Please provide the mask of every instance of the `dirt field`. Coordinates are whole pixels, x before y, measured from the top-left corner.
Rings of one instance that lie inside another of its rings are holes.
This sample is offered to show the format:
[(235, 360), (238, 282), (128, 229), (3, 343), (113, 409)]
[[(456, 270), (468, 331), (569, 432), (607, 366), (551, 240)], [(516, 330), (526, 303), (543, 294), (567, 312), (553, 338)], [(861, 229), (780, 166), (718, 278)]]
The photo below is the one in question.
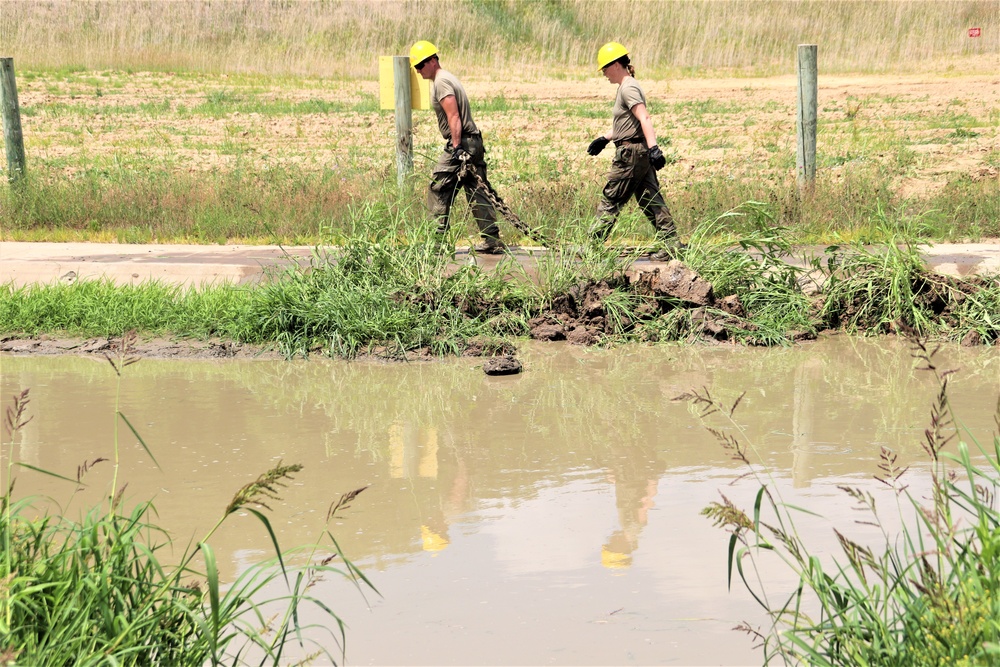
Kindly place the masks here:
[[(39, 74), (19, 83), (29, 161), (67, 176), (112, 156), (129, 164), (166, 164), (177, 170), (194, 171), (253, 165), (264, 169), (283, 164), (388, 175), (392, 172), (392, 112), (376, 110), (377, 82), (346, 83), (315, 79), (281, 80), (162, 74), (93, 73), (58, 77)], [(823, 77), (819, 82), (819, 167), (833, 178), (856, 165), (884, 164), (899, 175), (896, 184), (904, 196), (929, 192), (959, 175), (976, 180), (1000, 178), (1000, 76)], [(645, 80), (637, 73), (647, 92), (661, 144), (668, 143), (677, 160), (660, 175), (669, 184), (706, 175), (785, 177), (794, 172), (796, 78)], [(590, 159), (584, 152), (589, 139), (606, 129), (614, 86), (597, 77), (578, 81), (465, 81), (501, 179), (515, 179), (523, 161), (551, 160), (564, 176), (568, 171), (588, 179), (605, 169), (604, 161)], [(430, 111), (414, 113), (417, 160), (434, 155), (441, 141)]]

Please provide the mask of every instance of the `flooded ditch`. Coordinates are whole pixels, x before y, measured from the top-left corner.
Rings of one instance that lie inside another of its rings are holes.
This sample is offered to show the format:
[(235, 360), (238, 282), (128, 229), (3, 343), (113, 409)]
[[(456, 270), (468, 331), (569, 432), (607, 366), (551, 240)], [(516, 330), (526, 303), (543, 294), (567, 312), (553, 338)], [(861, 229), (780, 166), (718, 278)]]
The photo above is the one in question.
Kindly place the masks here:
[[(160, 521), (182, 546), (217, 519), (235, 490), (280, 460), (305, 466), (271, 513), (283, 547), (313, 542), (330, 503), (352, 489), (369, 485), (337, 522), (335, 537), (381, 592), (365, 600), (341, 580), (319, 583), (322, 596), (347, 622), (348, 664), (760, 664), (749, 637), (731, 630), (739, 621), (762, 623), (763, 616), (744, 589), (726, 584), (727, 535), (698, 513), (722, 491), (739, 504), (750, 504), (757, 487), (731, 458), (677, 395), (705, 387), (730, 401), (747, 391), (735, 415), (787, 501), (814, 509), (825, 518), (797, 526), (807, 543), (834, 545), (831, 527), (853, 532), (856, 512), (836, 485), (846, 483), (882, 493), (874, 479), (881, 445), (895, 449), (917, 488), (925, 456), (920, 444), (937, 388), (931, 377), (917, 371), (906, 341), (836, 336), (788, 348), (629, 346), (607, 350), (556, 343), (522, 345), (519, 355), (526, 372), (513, 377), (486, 377), (475, 359), (404, 363), (249, 360), (144, 360), (126, 369), (120, 407), (158, 458), (158, 470), (126, 430), (121, 433), (126, 499), (154, 499)], [(72, 477), (83, 461), (111, 455), (116, 377), (105, 360), (72, 356), (5, 356), (0, 359), (0, 396), (31, 389), (30, 421), (12, 445), (18, 460)], [(939, 366), (958, 369), (949, 387), (958, 418), (981, 442), (989, 441), (1000, 383), (1000, 351), (956, 346), (941, 349)], [(89, 472), (85, 491), (29, 470), (20, 472), (15, 495), (42, 494), (72, 515), (98, 503), (110, 485), (111, 467), (102, 463)], [(225, 577), (269, 555), (269, 538), (251, 520), (228, 523), (213, 542)]]

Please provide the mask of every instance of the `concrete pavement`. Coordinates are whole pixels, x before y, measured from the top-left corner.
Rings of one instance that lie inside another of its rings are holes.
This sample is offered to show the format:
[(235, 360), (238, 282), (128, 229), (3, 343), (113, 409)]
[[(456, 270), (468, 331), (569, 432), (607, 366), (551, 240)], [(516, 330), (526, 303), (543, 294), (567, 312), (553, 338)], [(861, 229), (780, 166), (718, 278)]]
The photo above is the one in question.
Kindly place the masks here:
[[(198, 245), (0, 242), (0, 285), (12, 284), (16, 286), (106, 278), (120, 284), (138, 284), (152, 279), (175, 285), (196, 286), (226, 282), (237, 284), (255, 283), (269, 270), (280, 269), (298, 263), (308, 264), (314, 248), (234, 245), (220, 246)], [(1000, 274), (1000, 242), (996, 243), (938, 244), (921, 248), (922, 255), (930, 268), (939, 273), (955, 276)], [(523, 247), (515, 249), (514, 255), (530, 274), (537, 258), (545, 249)], [(486, 270), (496, 267), (500, 257), (481, 255), (476, 259)], [(652, 268), (658, 264), (641, 258), (633, 265), (637, 270)], [(468, 249), (458, 249), (455, 262), (459, 264), (469, 261)]]

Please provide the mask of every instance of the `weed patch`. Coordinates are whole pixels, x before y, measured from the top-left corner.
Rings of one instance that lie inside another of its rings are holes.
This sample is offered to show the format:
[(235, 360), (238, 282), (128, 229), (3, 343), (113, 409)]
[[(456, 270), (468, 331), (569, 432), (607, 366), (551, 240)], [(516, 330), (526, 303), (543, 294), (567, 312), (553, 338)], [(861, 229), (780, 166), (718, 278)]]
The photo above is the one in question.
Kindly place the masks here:
[[(106, 357), (119, 379), (115, 408), (115, 429), (110, 453), (81, 462), (74, 477), (38, 468), (17, 459), (14, 437), (29, 423), (29, 389), (17, 394), (5, 412), (3, 445), (6, 462), (0, 480), (4, 492), (0, 499), (0, 578), (4, 583), (4, 595), (0, 599), (0, 654), (9, 662), (52, 665), (140, 664), (201, 665), (281, 664), (289, 645), (308, 650), (313, 658), (332, 663), (343, 658), (344, 625), (335, 612), (309, 589), (322, 576), (344, 577), (358, 588), (372, 585), (341, 553), (328, 525), (363, 489), (352, 491), (331, 503), (317, 544), (294, 552), (306, 565), (291, 564), (292, 551), (282, 551), (266, 513), (302, 466), (279, 463), (237, 491), (214, 525), (173, 562), (169, 554), (170, 539), (165, 528), (155, 523), (155, 508), (147, 500), (127, 509), (120, 474), (120, 430), (128, 429), (155, 465), (153, 452), (120, 409), (122, 375), (137, 359), (133, 355), (134, 336), (127, 335), (117, 341), (114, 352)], [(93, 507), (76, 520), (68, 518), (68, 507), (55, 515), (42, 507), (42, 499), (13, 497), (17, 472), (25, 468), (64, 480), (71, 496), (85, 484), (86, 475), (101, 464), (115, 467), (106, 505)], [(275, 548), (273, 557), (254, 564), (230, 583), (221, 580), (211, 539), (221, 525), (238, 513), (255, 517)], [(310, 606), (324, 618), (322, 624), (307, 625), (300, 622), (300, 610)], [(305, 639), (305, 632), (319, 633), (322, 639)]]
[(429, 222), (413, 226), (405, 207), (362, 206), (353, 211), (354, 226), (338, 246), (318, 246), (310, 264), (272, 273), (259, 285), (179, 289), (156, 283), (122, 287), (99, 281), (0, 289), (0, 335), (27, 336), (63, 332), (78, 336), (116, 336), (134, 328), (146, 334), (203, 338), (218, 337), (239, 343), (275, 347), (288, 356), (317, 353), (350, 358), (364, 353), (398, 359), (414, 355), (474, 354), (478, 350), (507, 348), (509, 341), (523, 336), (605, 346), (634, 341), (734, 342), (753, 345), (781, 345), (836, 329), (863, 335), (909, 333), (968, 344), (994, 344), (1000, 337), (996, 306), (1000, 300), (1000, 278), (985, 275), (961, 280), (927, 272), (917, 250), (919, 223), (882, 214), (872, 236), (891, 242), (872, 246), (856, 242), (828, 246), (820, 256), (796, 257), (791, 233), (780, 225), (772, 205), (751, 201), (697, 227), (676, 260), (652, 270), (635, 271), (634, 260), (647, 251), (641, 246), (626, 250), (580, 243), (577, 236), (560, 237), (558, 246), (538, 257), (534, 276), (512, 257), (501, 260), (495, 271), (453, 261), (454, 238), (437, 240)]
[[(878, 538), (859, 541), (834, 528), (840, 552), (831, 562), (804, 543), (796, 529), (796, 523), (814, 518), (812, 513), (785, 502), (734, 418), (740, 398), (729, 405), (713, 397), (707, 389), (680, 397), (689, 402), (722, 446), (749, 469), (747, 475), (759, 485), (752, 512), (745, 511), (725, 497), (703, 509), (703, 514), (730, 534), (728, 557), (729, 580), (736, 576), (769, 617), (769, 626), (760, 629), (746, 622), (736, 627), (762, 644), (764, 664), (852, 665), (865, 664), (891, 665), (992, 664), (1000, 652), (998, 540), (1000, 517), (994, 504), (1000, 482), (1000, 433), (989, 446), (965, 439), (947, 396), (950, 371), (935, 367), (933, 350), (917, 338), (913, 354), (939, 386), (922, 445), (928, 461), (929, 494), (909, 490), (908, 481), (916, 474), (900, 464), (895, 453), (883, 447), (875, 478), (894, 494), (898, 518), (876, 506), (876, 496), (856, 486), (839, 486), (865, 516), (860, 522), (877, 528)], [(797, 581), (787, 596), (762, 583), (760, 571), (774, 560)]]

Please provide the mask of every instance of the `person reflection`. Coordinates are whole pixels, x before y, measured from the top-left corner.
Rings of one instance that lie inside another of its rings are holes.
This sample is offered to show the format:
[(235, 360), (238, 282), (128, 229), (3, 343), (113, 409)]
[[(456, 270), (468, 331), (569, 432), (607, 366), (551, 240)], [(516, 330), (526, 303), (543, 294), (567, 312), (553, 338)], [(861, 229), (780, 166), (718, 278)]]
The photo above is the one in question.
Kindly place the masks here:
[(631, 566), (633, 554), (639, 546), (639, 535), (648, 522), (648, 511), (654, 507), (654, 498), (657, 493), (659, 479), (667, 467), (653, 448), (643, 444), (620, 447), (612, 451), (608, 466), (608, 480), (614, 484), (619, 527), (610, 536), (602, 547), (601, 562), (604, 567), (613, 570), (622, 570)]
[(450, 546), (449, 527), (454, 518), (465, 511), (468, 494), (468, 473), (465, 461), (460, 452), (454, 447), (441, 447), (439, 431), (434, 427), (424, 428), (408, 423), (396, 423), (389, 427), (390, 477), (409, 480), (419, 514), (421, 549), (435, 555)]
[(808, 487), (816, 473), (812, 456), (816, 437), (814, 418), (817, 407), (823, 400), (817, 401), (817, 387), (822, 385), (824, 360), (810, 356), (797, 366), (794, 373), (792, 419), (792, 440), (791, 447), (793, 458), (792, 469), (793, 487), (798, 488)]

